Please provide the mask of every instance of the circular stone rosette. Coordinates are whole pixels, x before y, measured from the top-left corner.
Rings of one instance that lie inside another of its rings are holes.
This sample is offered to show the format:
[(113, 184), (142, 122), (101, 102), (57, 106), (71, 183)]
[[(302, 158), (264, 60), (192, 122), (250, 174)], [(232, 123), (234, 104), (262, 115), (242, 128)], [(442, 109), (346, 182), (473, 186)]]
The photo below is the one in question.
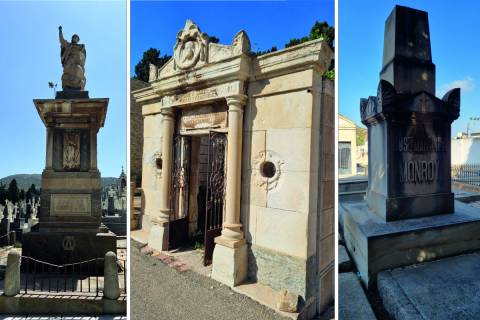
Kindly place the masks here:
[[(280, 180), (284, 163), (276, 153), (272, 151), (262, 151), (255, 157), (254, 162), (253, 175), (257, 186), (264, 188), (269, 191), (276, 188)], [(265, 167), (268, 167), (270, 169), (268, 173), (269, 174), (265, 174)], [(273, 163), (274, 169), (271, 169)]]

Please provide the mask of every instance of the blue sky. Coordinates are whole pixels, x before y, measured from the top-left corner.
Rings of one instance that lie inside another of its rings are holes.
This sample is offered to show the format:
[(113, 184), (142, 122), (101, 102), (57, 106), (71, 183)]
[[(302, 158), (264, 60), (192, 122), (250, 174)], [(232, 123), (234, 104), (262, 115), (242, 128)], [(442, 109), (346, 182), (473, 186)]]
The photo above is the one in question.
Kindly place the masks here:
[(138, 1), (131, 2), (131, 74), (134, 75), (134, 67), (142, 57), (143, 52), (151, 47), (159, 49), (162, 55), (167, 53), (171, 56), (177, 33), (184, 27), (186, 19), (191, 19), (199, 26), (201, 30), (209, 35), (218, 37), (221, 44), (230, 44), (235, 34), (242, 29), (246, 31), (250, 39), (253, 51), (265, 50), (275, 46), (279, 49), (292, 38), (298, 38), (309, 34), (311, 28), (316, 20), (329, 22), (332, 26), (334, 19), (334, 0), (320, 0), (318, 1), (253, 1), (239, 2), (235, 1), (225, 2), (206, 2), (194, 1), (184, 2), (178, 1), (168, 2), (158, 1), (154, 2)]
[(428, 1), (424, 0), (408, 1), (350, 1), (340, 0), (338, 22), (339, 40), (338, 44), (339, 60), (339, 112), (361, 125), (360, 120), (359, 104), (360, 98), (375, 95), (379, 79), (379, 72), (381, 68), (383, 48), (384, 24), (387, 17), (396, 4), (403, 5), (429, 12), (430, 31), (433, 61), (436, 66), (436, 88), (437, 96), (441, 96), (448, 88), (461, 87), (461, 117), (452, 124), (452, 134), (466, 130), (467, 122), (471, 122), (470, 129), (476, 131), (480, 131), (480, 121), (473, 122), (469, 121), (469, 117), (480, 116), (479, 104), (480, 100), (480, 63), (478, 63), (480, 48), (480, 43), (477, 39), (480, 32), (480, 23), (478, 17), (480, 10), (480, 3), (466, 0), (448, 1)]
[(98, 138), (98, 166), (103, 176), (119, 176), (121, 169), (126, 163), (126, 4), (122, 1), (96, 2), (22, 2), (0, 2), (0, 37), (2, 44), (0, 51), (0, 63), (2, 74), (0, 81), (1, 138), (0, 143), (0, 177), (18, 173), (41, 173), (45, 165), (45, 142), (46, 130), (35, 109), (32, 98), (53, 98), (53, 91), (48, 86), (48, 81), (55, 81), (61, 90), (61, 78), (62, 70), (58, 37), (58, 26), (62, 25), (65, 38), (70, 41), (72, 34), (77, 33), (80, 37), (80, 42), (85, 44), (87, 52), (86, 67), (86, 88), (90, 93), (90, 97), (106, 97), (110, 98), (105, 127), (100, 130)]

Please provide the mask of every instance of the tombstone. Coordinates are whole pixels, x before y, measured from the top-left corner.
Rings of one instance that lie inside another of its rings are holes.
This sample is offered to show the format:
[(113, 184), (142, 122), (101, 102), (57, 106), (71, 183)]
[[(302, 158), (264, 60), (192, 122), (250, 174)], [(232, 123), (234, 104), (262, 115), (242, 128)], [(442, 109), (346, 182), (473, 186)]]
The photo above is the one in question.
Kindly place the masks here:
[(0, 246), (5, 246), (9, 244), (10, 224), (10, 222), (8, 218), (8, 208), (6, 205), (3, 210), (3, 218), (1, 219), (0, 226)]
[[(103, 258), (108, 251), (116, 251), (116, 236), (101, 224), (101, 176), (97, 166), (97, 133), (104, 125), (109, 98), (90, 98), (85, 88), (84, 65), (86, 54), (84, 45), (78, 43), (78, 36), (74, 36), (71, 43), (63, 38), (62, 28), (58, 28), (62, 52), (61, 61), (63, 66), (62, 91), (56, 92), (55, 99), (33, 99), (36, 109), (46, 128), (47, 139), (46, 150), (46, 164), (42, 174), (39, 221), (35, 229), (24, 235), (22, 250), (24, 255), (56, 264), (73, 263), (98, 258)], [(79, 72), (72, 72), (73, 68)]]
[(340, 214), (346, 243), (360, 272), (362, 280), (368, 286), (380, 270), (412, 264), (480, 248), (480, 240), (476, 235), (480, 227), (480, 219), (463, 204), (454, 201), (454, 195), (451, 190), (451, 123), (460, 116), (460, 89), (456, 88), (446, 93), (441, 99), (435, 96), (435, 66), (432, 61), (428, 20), (428, 13), (396, 5), (385, 24), (383, 65), (376, 95), (360, 101), (361, 122), (368, 127), (369, 179), (366, 200), (359, 203), (341, 203)]

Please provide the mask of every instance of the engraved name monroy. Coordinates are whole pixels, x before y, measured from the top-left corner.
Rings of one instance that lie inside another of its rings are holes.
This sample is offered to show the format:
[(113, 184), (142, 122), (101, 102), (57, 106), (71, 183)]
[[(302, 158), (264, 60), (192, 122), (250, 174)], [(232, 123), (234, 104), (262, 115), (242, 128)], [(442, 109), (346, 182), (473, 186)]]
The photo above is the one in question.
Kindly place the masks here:
[(439, 160), (423, 161), (425, 160), (412, 160), (403, 162), (403, 166), (401, 170), (400, 181), (404, 183), (430, 183), (438, 179), (439, 164)]

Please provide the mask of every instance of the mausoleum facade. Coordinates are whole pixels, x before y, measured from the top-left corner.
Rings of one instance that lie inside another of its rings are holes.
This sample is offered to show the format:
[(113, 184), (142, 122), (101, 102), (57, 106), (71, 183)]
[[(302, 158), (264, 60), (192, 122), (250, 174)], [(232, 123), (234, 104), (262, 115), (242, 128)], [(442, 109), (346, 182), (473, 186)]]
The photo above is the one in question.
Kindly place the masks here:
[(277, 290), (287, 290), (299, 295), (304, 301), (306, 314), (314, 314), (321, 311), (333, 298), (334, 278), (334, 118), (334, 83), (322, 77), (333, 59), (332, 49), (324, 41), (316, 40), (260, 56), (251, 53), (249, 38), (244, 31), (237, 32), (231, 45), (211, 44), (208, 37), (190, 20), (178, 34), (172, 59), (160, 68), (150, 66), (149, 86), (133, 92), (136, 107), (141, 107), (144, 120), (142, 178), (143, 206), (143, 229), (149, 233), (148, 246), (158, 250), (168, 250), (181, 246), (191, 238), (201, 236), (204, 248), (204, 265), (212, 264), (212, 278), (234, 287), (250, 278)]

